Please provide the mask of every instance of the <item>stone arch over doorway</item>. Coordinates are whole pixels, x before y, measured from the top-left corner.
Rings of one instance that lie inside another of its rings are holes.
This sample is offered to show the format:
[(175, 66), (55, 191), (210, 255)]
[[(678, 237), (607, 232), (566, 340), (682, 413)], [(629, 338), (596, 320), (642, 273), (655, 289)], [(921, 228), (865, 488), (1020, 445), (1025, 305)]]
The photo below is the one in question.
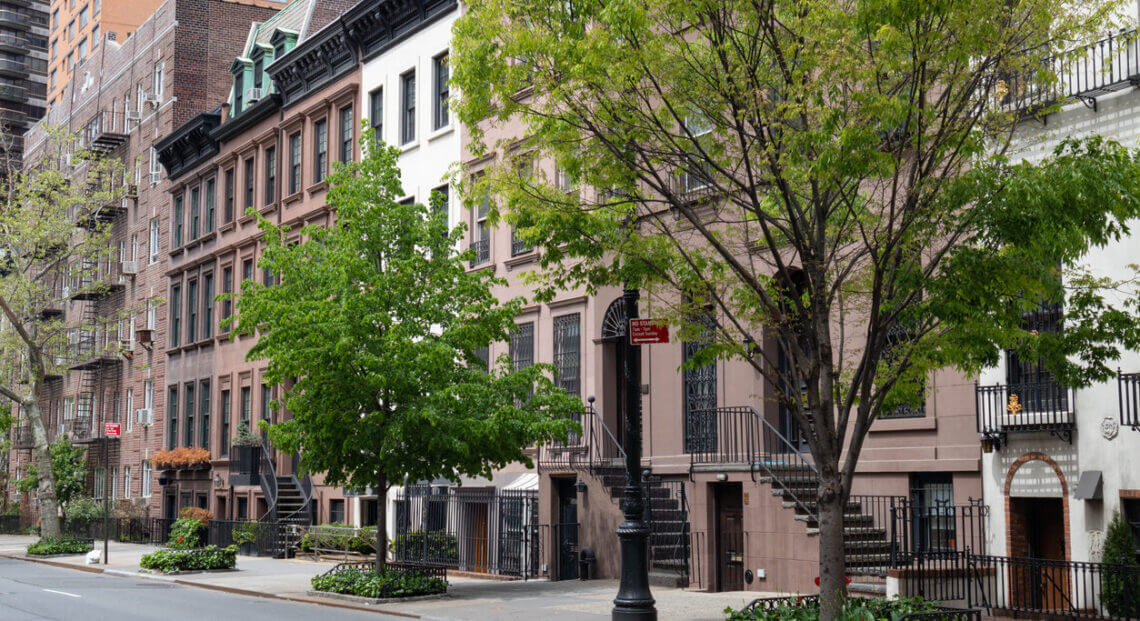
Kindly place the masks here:
[(1026, 532), (1027, 524), (1021, 522), (1024, 516), (1017, 514), (1015, 507), (1017, 500), (1013, 493), (1014, 489), (1015, 476), (1022, 467), (1031, 462), (1039, 461), (1056, 476), (1059, 487), (1059, 494), (1051, 493), (1047, 490), (1042, 491), (1040, 498), (1059, 498), (1063, 532), (1063, 552), (1064, 560), (1071, 560), (1070, 520), (1069, 515), (1069, 490), (1066, 478), (1060, 466), (1049, 456), (1040, 452), (1028, 452), (1019, 457), (1010, 467), (1005, 478), (1003, 492), (1005, 508), (1005, 517), (1007, 556), (1025, 556), (1025, 548), (1019, 539)]

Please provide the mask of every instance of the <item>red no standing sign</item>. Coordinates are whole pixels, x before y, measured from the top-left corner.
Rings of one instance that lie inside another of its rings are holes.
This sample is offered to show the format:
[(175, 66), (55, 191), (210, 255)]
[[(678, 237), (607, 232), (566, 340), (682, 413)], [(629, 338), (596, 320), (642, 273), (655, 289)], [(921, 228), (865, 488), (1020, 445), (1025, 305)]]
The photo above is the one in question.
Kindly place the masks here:
[(104, 435), (107, 437), (121, 437), (121, 427), (120, 423), (106, 423)]
[(640, 319), (630, 319), (630, 345), (662, 344), (669, 342), (668, 324), (649, 318), (642, 318)]

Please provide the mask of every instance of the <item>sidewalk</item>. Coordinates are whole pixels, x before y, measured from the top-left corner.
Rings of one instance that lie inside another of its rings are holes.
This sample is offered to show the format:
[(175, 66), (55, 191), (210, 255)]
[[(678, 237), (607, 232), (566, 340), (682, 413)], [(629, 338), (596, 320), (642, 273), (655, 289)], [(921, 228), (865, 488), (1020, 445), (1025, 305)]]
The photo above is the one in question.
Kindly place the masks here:
[[(139, 573), (139, 561), (142, 555), (155, 550), (155, 546), (110, 542), (108, 565), (87, 566), (83, 555), (45, 559), (53, 565), (139, 578), (172, 581), (185, 585), (255, 596), (314, 602), (343, 607), (359, 607), (381, 613), (414, 618), (492, 620), (514, 621), (520, 618), (556, 618), (570, 620), (591, 620), (608, 619), (618, 587), (616, 580), (550, 582), (545, 580), (505, 581), (449, 576), (448, 597), (437, 599), (363, 606), (308, 595), (311, 578), (333, 567), (337, 563), (302, 560), (238, 556), (237, 571), (164, 576)], [(739, 608), (753, 599), (778, 594), (757, 592), (705, 593), (676, 589), (656, 588), (653, 592), (661, 619), (723, 620), (725, 607)], [(33, 536), (0, 536), (0, 556), (25, 559), (24, 548), (37, 538)], [(96, 541), (97, 548), (102, 550), (102, 541)]]

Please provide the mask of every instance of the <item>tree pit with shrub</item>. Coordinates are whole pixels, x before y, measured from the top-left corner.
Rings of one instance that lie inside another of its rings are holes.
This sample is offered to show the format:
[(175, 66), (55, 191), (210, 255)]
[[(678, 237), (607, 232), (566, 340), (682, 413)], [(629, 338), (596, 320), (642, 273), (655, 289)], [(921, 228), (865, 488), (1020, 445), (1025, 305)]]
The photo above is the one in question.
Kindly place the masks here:
[(91, 542), (71, 537), (45, 537), (31, 544), (27, 548), (27, 554), (40, 556), (47, 555), (78, 554), (84, 554), (92, 550), (93, 546)]
[(156, 570), (166, 573), (172, 573), (180, 571), (189, 571), (230, 569), (236, 566), (237, 545), (231, 545), (224, 548), (220, 548), (211, 545), (204, 548), (188, 549), (161, 549), (145, 555), (141, 558), (140, 565), (143, 569)]
[(396, 598), (438, 594), (445, 593), (448, 585), (447, 580), (398, 569), (390, 568), (380, 572), (349, 569), (326, 575), (315, 576), (311, 581), (312, 588), (317, 591), (353, 595), (371, 598)]
[(457, 537), (445, 531), (430, 531), (414, 530), (397, 535), (393, 540), (391, 547), (396, 560), (420, 560), (436, 564), (451, 565), (457, 564), (459, 559)]
[[(892, 600), (880, 598), (873, 599), (852, 597), (846, 600), (836, 617), (836, 621), (897, 621), (911, 614), (935, 612), (940, 610), (935, 602), (918, 598), (901, 598)], [(746, 610), (725, 609), (728, 621), (818, 621), (820, 617), (820, 602), (817, 596), (796, 598), (792, 597), (772, 602), (770, 606)]]

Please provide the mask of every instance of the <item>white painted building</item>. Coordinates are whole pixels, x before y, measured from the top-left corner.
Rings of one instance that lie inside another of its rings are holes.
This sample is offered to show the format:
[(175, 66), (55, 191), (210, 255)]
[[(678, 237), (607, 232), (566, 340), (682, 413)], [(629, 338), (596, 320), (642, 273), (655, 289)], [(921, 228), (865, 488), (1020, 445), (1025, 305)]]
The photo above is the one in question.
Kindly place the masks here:
[[(1132, 383), (1127, 375), (1140, 373), (1140, 351), (1125, 351), (1119, 363), (1122, 378), (1074, 390), (1059, 386), (1032, 364), (1007, 353), (998, 367), (986, 370), (979, 378), (978, 401), (979, 430), (983, 438), (983, 486), (985, 502), (989, 506), (988, 555), (1043, 558), (1072, 561), (1100, 561), (1105, 531), (1114, 511), (1119, 509), (1133, 522), (1134, 536), (1140, 545), (1140, 383)], [(1127, 36), (1113, 35), (1114, 60), (1111, 71), (1096, 72), (1099, 88), (1066, 92), (1080, 98), (1042, 121), (1028, 118), (1018, 127), (1010, 159), (1036, 161), (1048, 156), (1061, 139), (1102, 135), (1131, 148), (1140, 148), (1140, 92), (1128, 82), (1128, 76), (1140, 74), (1137, 41), (1127, 41)], [(1140, 263), (1140, 221), (1133, 221), (1131, 236), (1087, 253), (1082, 263), (1097, 274), (1114, 278), (1129, 277), (1128, 264)], [(1037, 329), (1048, 329), (1064, 312), (1045, 310), (1036, 317)], [(1094, 52), (1089, 52), (1098, 68), (1108, 65)], [(1103, 50), (1109, 47), (1097, 42), (1090, 50)], [(1015, 406), (1008, 400), (1015, 395), (1020, 398)]]

